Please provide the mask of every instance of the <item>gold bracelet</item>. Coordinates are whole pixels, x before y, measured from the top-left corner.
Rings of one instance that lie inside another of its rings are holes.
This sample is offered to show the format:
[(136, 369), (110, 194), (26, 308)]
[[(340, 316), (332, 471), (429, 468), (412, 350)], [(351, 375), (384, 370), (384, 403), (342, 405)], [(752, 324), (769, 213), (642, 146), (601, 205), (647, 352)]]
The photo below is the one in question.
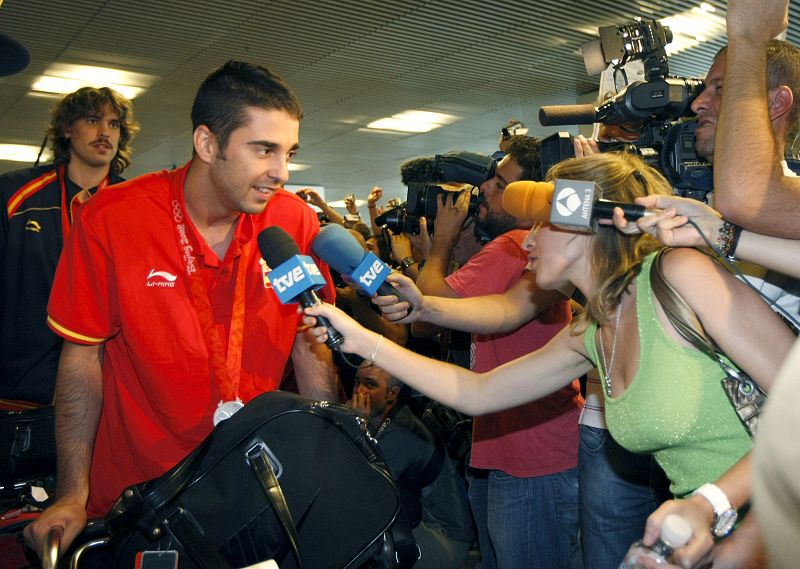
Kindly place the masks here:
[(372, 351), (367, 358), (367, 360), (370, 366), (374, 365), (376, 357), (383, 339), (382, 334), (377, 341), (375, 346)]

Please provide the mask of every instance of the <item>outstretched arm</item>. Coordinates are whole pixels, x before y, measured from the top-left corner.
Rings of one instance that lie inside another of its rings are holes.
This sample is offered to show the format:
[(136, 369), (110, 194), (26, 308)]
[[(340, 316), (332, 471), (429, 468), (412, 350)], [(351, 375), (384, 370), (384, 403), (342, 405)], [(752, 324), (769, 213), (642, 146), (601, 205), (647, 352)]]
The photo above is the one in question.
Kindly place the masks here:
[[(665, 245), (683, 247), (705, 247), (706, 243), (696, 228), (687, 222), (693, 221), (712, 244), (717, 244), (720, 230), (723, 225), (723, 220), (717, 211), (696, 200), (671, 196), (653, 195), (635, 199), (638, 205), (663, 210), (660, 214), (649, 215), (632, 222), (625, 219), (621, 209), (617, 208), (614, 213), (614, 223), (617, 228), (626, 233), (645, 232), (655, 235)], [(788, 239), (757, 233), (742, 229), (735, 252), (736, 259), (758, 263), (767, 268), (800, 279), (800, 265), (796, 262), (800, 255), (800, 239)]]
[(61, 542), (61, 551), (65, 551), (84, 527), (87, 519), (86, 508), (89, 492), (89, 471), (102, 404), (102, 364), (103, 344), (87, 346), (65, 341), (62, 349), (56, 386), (55, 407), (55, 419), (58, 480), (56, 501), (24, 530), (25, 542), (41, 556), (44, 539), (52, 527), (62, 527), (64, 531)]
[(446, 328), (480, 334), (488, 334), (510, 332), (529, 322), (551, 306), (554, 302), (563, 298), (562, 292), (542, 290), (536, 285), (535, 276), (532, 272), (526, 270), (522, 277), (510, 288), (503, 293), (485, 296), (464, 298), (451, 298), (423, 295), (410, 279), (394, 273), (387, 278), (407, 298), (418, 308), (406, 317), (407, 303), (397, 303), (395, 297), (382, 296), (376, 297), (372, 301), (380, 306), (385, 317), (391, 321), (410, 322), (420, 321), (429, 322)]
[[(365, 329), (332, 305), (324, 304), (306, 308), (306, 315), (325, 315), (345, 339), (343, 350), (366, 358), (418, 391), (450, 407), (472, 415), (478, 415), (509, 408), (553, 393), (593, 367), (585, 354), (582, 335), (573, 335), (568, 327), (541, 349), (486, 373), (478, 374), (457, 366), (424, 357), (409, 351)], [(315, 327), (310, 330), (320, 343), (328, 337), (323, 327)], [(311, 324), (313, 319), (306, 317), (305, 322)]]

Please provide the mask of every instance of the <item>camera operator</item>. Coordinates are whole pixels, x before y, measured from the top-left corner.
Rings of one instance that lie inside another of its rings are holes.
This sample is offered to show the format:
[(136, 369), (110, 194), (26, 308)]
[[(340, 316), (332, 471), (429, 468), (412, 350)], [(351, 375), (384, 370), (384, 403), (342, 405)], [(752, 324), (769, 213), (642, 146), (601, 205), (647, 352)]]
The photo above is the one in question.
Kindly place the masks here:
[[(474, 419), (471, 466), (484, 471), (470, 477), (470, 500), (478, 527), (483, 567), (490, 567), (493, 549), (498, 567), (513, 568), (534, 566), (571, 568), (579, 566), (577, 453), (580, 398), (576, 385), (562, 389), (543, 400)], [(467, 214), (468, 194), (463, 192), (456, 201), (440, 198), (430, 252), (416, 282), (425, 294), (455, 298), (465, 298), (505, 292), (524, 279), (523, 293), (537, 309), (530, 319), (501, 334), (473, 334), (473, 370), (486, 371), (530, 352), (543, 345), (569, 322), (569, 304), (561, 294), (542, 291), (524, 276), (527, 259), (521, 245), (527, 224), (502, 210), (502, 192), (508, 183), (522, 179), (537, 179), (540, 168), (539, 141), (530, 137), (514, 136), (507, 141), (507, 154), (498, 164), (494, 175), (480, 186), (479, 208), (475, 221), (479, 231), (492, 239), (462, 267), (448, 276), (451, 257)], [(421, 323), (415, 322), (413, 330), (419, 331)]]

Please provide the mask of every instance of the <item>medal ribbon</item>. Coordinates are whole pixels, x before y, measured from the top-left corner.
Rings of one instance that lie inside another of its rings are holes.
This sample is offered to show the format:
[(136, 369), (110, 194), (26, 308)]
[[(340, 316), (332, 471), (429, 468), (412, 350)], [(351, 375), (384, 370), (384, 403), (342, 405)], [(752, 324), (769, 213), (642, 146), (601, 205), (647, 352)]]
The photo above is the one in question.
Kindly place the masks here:
[(58, 177), (60, 182), (61, 198), (62, 236), (65, 241), (68, 234), (78, 209), (82, 204), (86, 202), (93, 196), (95, 192), (104, 188), (108, 185), (109, 179), (107, 175), (94, 190), (88, 189), (82, 189), (68, 202), (67, 198), (66, 177), (65, 165), (61, 164), (58, 169)]
[(247, 268), (251, 246), (250, 241), (242, 247), (237, 273), (229, 334), (227, 355), (214, 320), (207, 287), (199, 272), (198, 263), (187, 235), (188, 228), (181, 203), (171, 190), (171, 204), (175, 233), (181, 257), (184, 263), (194, 307), (204, 335), (212, 365), (213, 372), (216, 377), (221, 395), (224, 401), (239, 400), (239, 389), (243, 342), (243, 331), (245, 311), (244, 302)]

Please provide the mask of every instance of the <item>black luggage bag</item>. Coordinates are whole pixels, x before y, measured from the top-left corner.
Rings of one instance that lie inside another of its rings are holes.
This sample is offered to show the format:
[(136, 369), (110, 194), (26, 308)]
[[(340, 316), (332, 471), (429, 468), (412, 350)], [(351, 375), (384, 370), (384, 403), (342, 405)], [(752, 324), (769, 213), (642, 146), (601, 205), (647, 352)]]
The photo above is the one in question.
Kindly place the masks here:
[(133, 568), (139, 551), (178, 551), (180, 569), (223, 569), (246, 566), (274, 558), (282, 569), (335, 569), (360, 567), (389, 547), (391, 557), (395, 557), (389, 530), (401, 515), (398, 491), (362, 419), (348, 407), (313, 401), (291, 393), (276, 391), (256, 397), (231, 418), (219, 424), (200, 446), (161, 478), (126, 488), (104, 520), (112, 537), (111, 544), (117, 567)]

